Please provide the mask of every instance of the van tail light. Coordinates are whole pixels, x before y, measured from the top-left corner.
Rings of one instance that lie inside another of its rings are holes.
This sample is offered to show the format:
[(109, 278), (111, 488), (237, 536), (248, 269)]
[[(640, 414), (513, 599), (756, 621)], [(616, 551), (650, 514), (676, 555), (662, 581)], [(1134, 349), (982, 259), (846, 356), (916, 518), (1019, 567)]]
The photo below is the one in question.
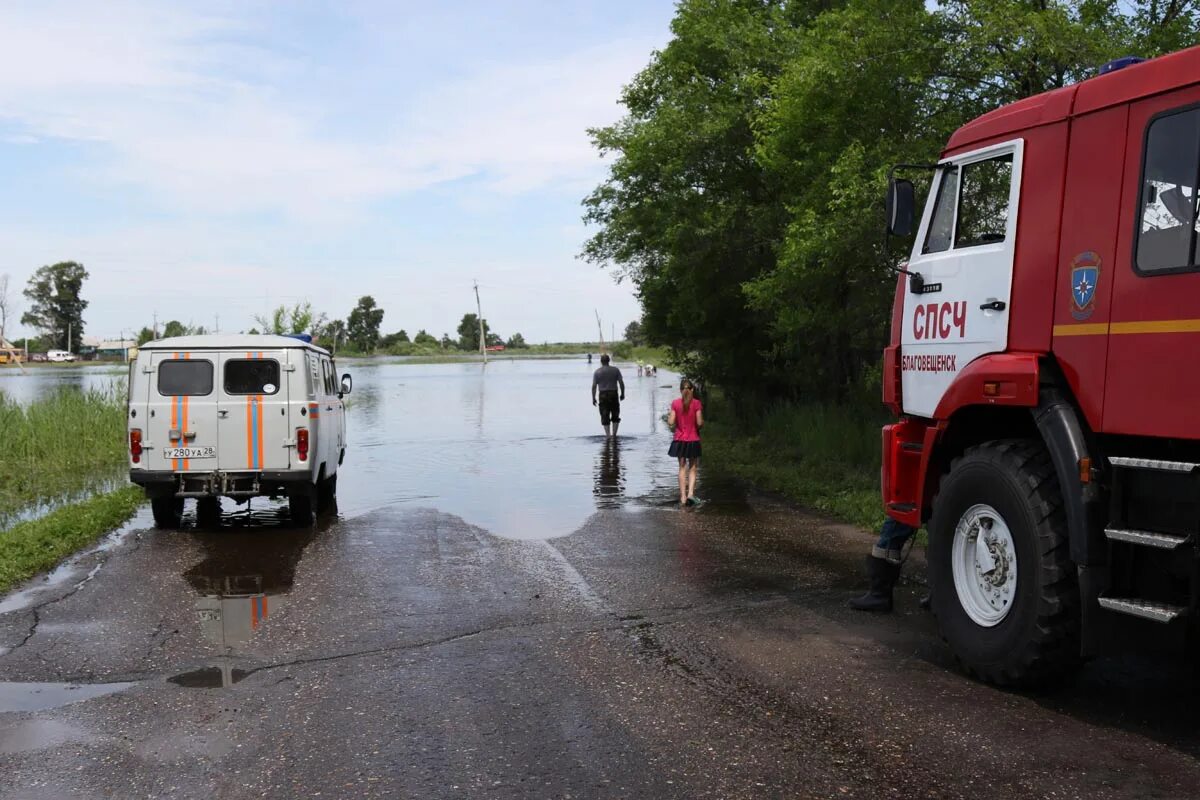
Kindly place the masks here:
[(298, 459), (301, 461), (306, 461), (309, 453), (309, 430), (306, 428), (298, 428), (296, 438)]
[(141, 455), (143, 451), (142, 440), (142, 431), (139, 429), (131, 429), (129, 433), (129, 451), (132, 463), (136, 464), (140, 463)]

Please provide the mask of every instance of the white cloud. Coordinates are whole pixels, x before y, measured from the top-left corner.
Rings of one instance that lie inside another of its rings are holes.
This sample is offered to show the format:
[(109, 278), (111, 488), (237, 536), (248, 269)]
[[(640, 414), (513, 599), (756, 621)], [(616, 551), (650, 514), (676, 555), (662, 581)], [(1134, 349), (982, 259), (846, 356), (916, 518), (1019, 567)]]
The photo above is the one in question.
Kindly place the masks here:
[[(482, 175), (489, 190), (510, 194), (555, 184), (579, 191), (598, 175), (599, 163), (584, 130), (617, 118), (619, 88), (645, 63), (653, 42), (624, 40), (552, 60), (527, 59), (523, 63), (487, 65), (451, 83), (432, 83), (416, 96), (381, 97), (363, 126), (386, 120), (393, 136), (360, 130), (358, 136), (328, 133), (333, 106), (290, 79), (305, 68), (302, 58), (245, 21), (166, 5), (64, 3), (32, 6), (8, 15), (0, 29), (0, 110), (19, 136), (99, 143), (104, 163), (82, 168), (81, 180), (143, 188), (168, 207), (201, 212), (278, 212), (309, 220), (346, 219), (361, 203), (418, 190), (463, 176)], [(420, 85), (426, 76), (412, 75), (403, 84)], [(412, 103), (408, 108), (387, 109), (401, 102)]]

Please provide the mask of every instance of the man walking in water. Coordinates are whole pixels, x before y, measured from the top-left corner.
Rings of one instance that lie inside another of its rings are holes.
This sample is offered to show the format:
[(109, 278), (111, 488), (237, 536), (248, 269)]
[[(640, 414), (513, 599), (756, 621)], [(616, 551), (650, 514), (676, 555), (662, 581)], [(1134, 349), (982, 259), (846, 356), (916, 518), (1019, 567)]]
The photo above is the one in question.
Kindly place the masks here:
[(593, 405), (598, 405), (601, 420), (606, 436), (616, 437), (620, 419), (620, 401), (625, 399), (625, 387), (620, 370), (610, 364), (610, 357), (607, 353), (600, 356), (601, 366), (594, 373), (591, 392)]

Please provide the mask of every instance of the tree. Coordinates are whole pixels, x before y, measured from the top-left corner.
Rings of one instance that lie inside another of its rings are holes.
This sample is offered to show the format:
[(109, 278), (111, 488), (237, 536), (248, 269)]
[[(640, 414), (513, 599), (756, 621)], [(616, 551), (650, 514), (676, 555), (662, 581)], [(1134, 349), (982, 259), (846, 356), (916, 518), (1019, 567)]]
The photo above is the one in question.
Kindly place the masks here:
[(512, 335), (506, 343), (506, 348), (511, 349), (520, 349), (527, 348), (528, 346), (523, 337), (518, 331)]
[(352, 310), (347, 319), (347, 333), (349, 341), (353, 344), (355, 349), (365, 353), (373, 352), (379, 339), (379, 332), (385, 311), (377, 307), (374, 298), (370, 296), (364, 296), (359, 299), (357, 306)]
[(641, 323), (638, 321), (633, 321), (626, 326), (624, 333), (624, 340), (635, 347), (644, 344), (644, 340)]
[(437, 339), (423, 329), (420, 329), (414, 337), (413, 343), (416, 345), (426, 345), (435, 346), (439, 344)]
[(584, 201), (584, 220), (596, 229), (581, 255), (635, 285), (643, 310), (640, 337), (669, 346), (688, 372), (730, 387), (733, 400), (809, 397), (842, 400), (878, 367), (895, 279), (881, 247), (883, 191), (891, 164), (935, 161), (950, 134), (963, 123), (999, 105), (1091, 76), (1099, 64), (1130, 51), (1149, 56), (1195, 42), (1200, 23), (1200, 4), (1187, 0), (1048, 0), (946, 0), (931, 7), (918, 0), (680, 0), (671, 26), (673, 37), (623, 91), (624, 120), (590, 132), (597, 150), (610, 157), (608, 177)]
[(143, 327), (138, 333), (136, 338), (137, 344), (139, 347), (144, 344), (155, 339), (154, 331), (149, 327)]
[[(457, 329), (460, 349), (469, 352), (477, 352), (481, 349), (479, 336), (480, 330), (479, 319), (476, 314), (469, 313), (464, 315)], [(486, 341), (486, 336), (490, 329), (486, 320), (483, 320), (483, 327)]]
[(5, 341), (5, 332), (9, 315), (12, 313), (11, 300), (9, 289), (10, 278), (8, 274), (2, 274), (0, 277), (0, 343)]
[(444, 333), (440, 341), (440, 345), (443, 350), (453, 349), (457, 348), (457, 343), (449, 337), (448, 333)]
[(187, 335), (188, 332), (187, 327), (180, 322), (175, 320), (171, 320), (165, 323), (163, 330), (163, 338), (177, 337)]
[(59, 348), (74, 352), (78, 351), (82, 336), (84, 323), (82, 315), (88, 304), (81, 296), (82, 285), (89, 275), (83, 265), (76, 262), (61, 262), (39, 268), (29, 280), (24, 296), (30, 301), (30, 308), (21, 316), (21, 323), (39, 330)]
[(314, 341), (319, 343), (328, 348), (331, 352), (335, 352), (340, 343), (347, 340), (347, 333), (345, 323), (341, 320), (335, 319), (326, 323), (318, 329), (314, 331)]
[(258, 326), (266, 333), (278, 335), (309, 333), (316, 337), (327, 323), (327, 314), (315, 312), (310, 301), (298, 302), (291, 308), (281, 305), (272, 310), (269, 316), (255, 315), (254, 319)]

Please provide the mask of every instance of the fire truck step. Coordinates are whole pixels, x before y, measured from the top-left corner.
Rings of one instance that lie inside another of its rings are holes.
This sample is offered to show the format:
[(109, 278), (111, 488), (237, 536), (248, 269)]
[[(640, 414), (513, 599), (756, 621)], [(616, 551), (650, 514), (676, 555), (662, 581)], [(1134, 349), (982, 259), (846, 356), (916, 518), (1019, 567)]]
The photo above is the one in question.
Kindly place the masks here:
[(1136, 469), (1191, 473), (1200, 468), (1200, 464), (1189, 462), (1182, 462), (1152, 459), (1121, 457), (1110, 457), (1109, 461), (1112, 466)]
[(1130, 615), (1162, 623), (1167, 623), (1186, 615), (1187, 611), (1185, 607), (1134, 598), (1111, 598), (1101, 597), (1097, 599), (1102, 608), (1116, 612)]
[(1170, 550), (1175, 549), (1189, 542), (1189, 537), (1146, 531), (1116, 528), (1105, 528), (1105, 534), (1108, 539), (1156, 548)]

